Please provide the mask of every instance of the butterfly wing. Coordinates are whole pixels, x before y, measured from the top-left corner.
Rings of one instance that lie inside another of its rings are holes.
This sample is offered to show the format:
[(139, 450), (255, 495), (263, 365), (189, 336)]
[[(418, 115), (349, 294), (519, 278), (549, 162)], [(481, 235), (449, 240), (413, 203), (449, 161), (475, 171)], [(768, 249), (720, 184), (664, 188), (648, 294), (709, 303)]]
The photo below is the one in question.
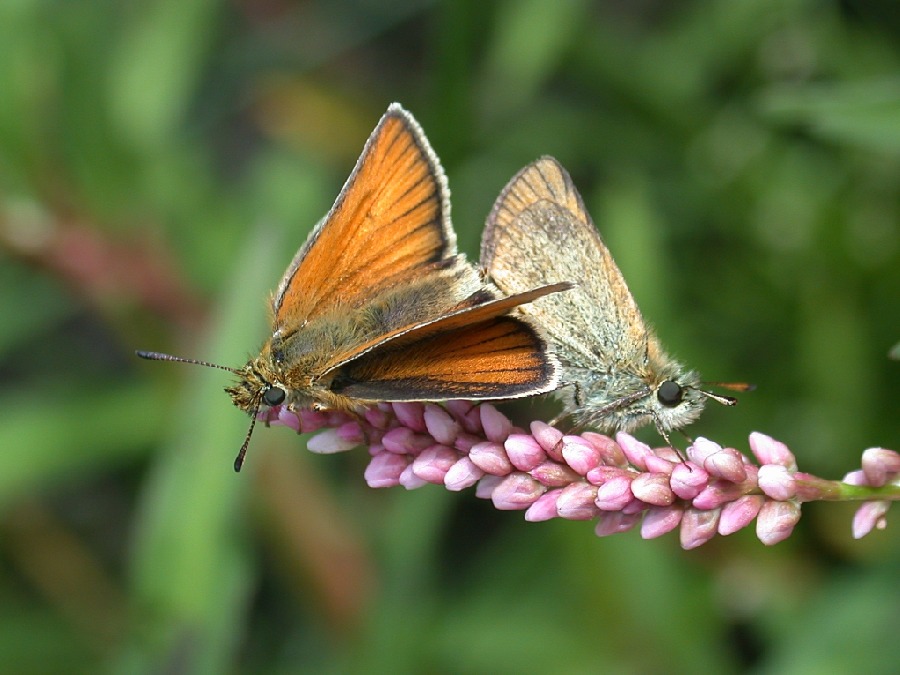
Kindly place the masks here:
[(358, 307), (379, 290), (432, 269), (456, 253), (455, 235), (450, 224), (448, 190), (443, 170), (424, 133), (413, 117), (398, 104), (392, 104), (373, 131), (355, 167), (330, 211), (316, 227), (290, 265), (273, 298), (273, 306), (276, 330), (281, 326), (302, 323), (340, 306)]
[(593, 369), (607, 365), (614, 359), (647, 354), (647, 332), (643, 319), (622, 275), (596, 229), (568, 173), (554, 158), (542, 157), (519, 172), (501, 192), (488, 218), (482, 241), (481, 263), (492, 280), (506, 293), (518, 293), (547, 283), (570, 280), (578, 282), (573, 290), (548, 296), (522, 308), (523, 312), (535, 318), (547, 331), (557, 347), (560, 358), (571, 366)]
[(358, 400), (380, 400), (401, 401), (511, 398), (550, 391), (558, 385), (558, 365), (548, 354), (546, 341), (534, 325), (506, 313), (523, 303), (570, 288), (570, 284), (558, 284), (476, 305), (373, 345), (368, 351), (341, 367), (331, 386), (332, 391)]

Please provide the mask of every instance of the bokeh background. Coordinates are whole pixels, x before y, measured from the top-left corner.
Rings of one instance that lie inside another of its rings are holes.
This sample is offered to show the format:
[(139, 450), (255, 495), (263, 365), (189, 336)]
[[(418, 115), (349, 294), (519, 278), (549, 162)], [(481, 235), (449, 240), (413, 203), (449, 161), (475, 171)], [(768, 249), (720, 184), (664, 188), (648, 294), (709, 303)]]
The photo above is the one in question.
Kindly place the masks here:
[[(545, 153), (567, 165), (643, 310), (671, 351), (710, 379), (756, 382), (734, 410), (711, 406), (691, 431), (745, 450), (749, 431), (764, 431), (790, 444), (803, 470), (834, 479), (855, 468), (866, 446), (900, 447), (897, 394), (900, 364), (886, 357), (900, 334), (900, 14), (892, 0), (584, 1), (148, 0), (9, 0), (0, 4), (0, 661), (14, 673), (613, 672), (890, 673), (900, 668), (900, 522), (859, 542), (851, 539), (852, 504), (808, 504), (791, 539), (766, 549), (749, 530), (684, 553), (675, 534), (647, 543), (635, 532), (598, 540), (587, 522), (524, 523), (519, 513), (498, 513), (470, 492), (369, 490), (362, 479), (366, 452), (316, 457), (287, 428), (257, 429), (243, 474), (230, 467), (248, 425), (221, 390), (230, 380), (222, 371), (138, 361), (134, 348), (156, 349), (237, 366), (266, 338), (265, 298), (314, 223), (327, 210), (387, 103), (399, 100), (418, 117), (447, 169), (461, 247), (475, 258), (482, 224), (497, 193), (518, 168)], [(538, 400), (511, 410), (521, 420), (552, 415), (552, 405)]]

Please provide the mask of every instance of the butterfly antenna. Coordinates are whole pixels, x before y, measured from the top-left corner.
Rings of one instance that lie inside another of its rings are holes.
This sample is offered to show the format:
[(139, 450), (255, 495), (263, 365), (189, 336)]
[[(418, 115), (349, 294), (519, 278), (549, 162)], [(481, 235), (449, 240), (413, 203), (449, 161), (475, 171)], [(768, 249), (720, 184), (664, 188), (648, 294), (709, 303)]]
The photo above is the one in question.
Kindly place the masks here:
[[(756, 388), (754, 384), (739, 382), (732, 383), (718, 382), (703, 382), (703, 386), (711, 386), (718, 387), (740, 392), (746, 392), (754, 390)], [(738, 401), (735, 397), (718, 395), (702, 389), (696, 388), (695, 391), (710, 399), (727, 406), (732, 406), (736, 405)]]
[(240, 472), (244, 461), (249, 444), (256, 422), (259, 409), (259, 405), (257, 405), (252, 412), (251, 423), (243, 443), (239, 450), (234, 462), (234, 472)]
[(149, 360), (168, 361), (192, 364), (224, 370), (240, 376), (240, 371), (234, 368), (204, 361), (179, 357), (163, 353), (138, 350), (135, 352), (138, 357)]

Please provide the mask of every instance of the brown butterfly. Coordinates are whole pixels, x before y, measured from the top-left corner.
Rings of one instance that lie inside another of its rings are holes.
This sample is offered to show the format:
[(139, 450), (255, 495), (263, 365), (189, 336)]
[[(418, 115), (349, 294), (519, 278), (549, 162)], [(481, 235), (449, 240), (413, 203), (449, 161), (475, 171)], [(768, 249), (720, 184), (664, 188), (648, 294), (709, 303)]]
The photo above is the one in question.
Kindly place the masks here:
[[(572, 415), (579, 426), (591, 426), (607, 432), (628, 431), (652, 423), (669, 443), (668, 432), (693, 422), (700, 414), (708, 398), (730, 406), (737, 400), (702, 390), (699, 375), (673, 360), (663, 349), (653, 332), (645, 323), (621, 273), (595, 227), (568, 173), (553, 157), (543, 157), (521, 170), (501, 192), (487, 221), (482, 241), (481, 262), (486, 273), (505, 293), (513, 294), (559, 279), (579, 280), (573, 291), (541, 299), (520, 309), (545, 329), (561, 362), (565, 414)], [(715, 383), (722, 386), (745, 392), (751, 385)]]
[(226, 389), (235, 404), (254, 418), (234, 465), (240, 470), (257, 415), (263, 406), (356, 411), (377, 401), (439, 401), (455, 399), (483, 400), (522, 397), (555, 389), (559, 381), (558, 365), (539, 329), (516, 309), (518, 305), (571, 287), (567, 282), (540, 286), (507, 297), (482, 280), (477, 270), (457, 252), (444, 173), (420, 126), (400, 105), (392, 104), (378, 123), (333, 207), (312, 232), (288, 268), (271, 301), (272, 334), (257, 356), (238, 369), (152, 352), (137, 352), (142, 358), (188, 362), (222, 368), (238, 375), (240, 382)]

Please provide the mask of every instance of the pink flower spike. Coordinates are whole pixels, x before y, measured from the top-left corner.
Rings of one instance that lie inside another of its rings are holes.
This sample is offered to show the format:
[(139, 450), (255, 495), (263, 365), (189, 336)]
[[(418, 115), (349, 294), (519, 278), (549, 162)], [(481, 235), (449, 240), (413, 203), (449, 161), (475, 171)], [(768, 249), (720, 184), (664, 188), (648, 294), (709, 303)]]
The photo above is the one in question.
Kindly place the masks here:
[(859, 539), (867, 535), (874, 529), (886, 529), (886, 514), (890, 506), (890, 501), (878, 501), (866, 502), (862, 504), (855, 514), (853, 520), (852, 531), (854, 539)]
[(566, 465), (547, 460), (542, 463), (528, 472), (532, 477), (548, 487), (564, 487), (572, 482), (582, 478)]
[(600, 454), (593, 445), (578, 436), (567, 435), (562, 438), (562, 455), (565, 463), (580, 475), (584, 476), (592, 469), (596, 467), (600, 464), (601, 458)]
[(641, 529), (641, 537), (644, 539), (653, 539), (661, 536), (675, 529), (680, 523), (683, 516), (683, 508), (680, 504), (667, 507), (652, 507), (648, 509), (642, 520)]
[(435, 484), (443, 484), (445, 476), (450, 469), (459, 459), (458, 453), (449, 447), (442, 445), (435, 445), (426, 449), (413, 460), (412, 467), (416, 476), (425, 481)]
[(675, 496), (670, 487), (669, 482), (669, 475), (660, 473), (641, 473), (631, 482), (631, 491), (636, 498), (649, 505), (660, 507), (670, 506), (675, 500)]
[(590, 520), (597, 516), (599, 511), (594, 502), (597, 491), (597, 487), (581, 482), (575, 482), (562, 489), (556, 500), (556, 508), (559, 516), (569, 520)]
[(704, 466), (708, 457), (723, 450), (721, 445), (702, 437), (699, 437), (687, 448), (686, 453), (689, 459), (700, 466)]
[(530, 424), (530, 430), (533, 437), (540, 445), (545, 452), (552, 456), (555, 451), (558, 455), (555, 457), (556, 461), (561, 461), (561, 456), (557, 448), (559, 443), (563, 437), (563, 433), (554, 427), (540, 421), (535, 421)]
[(547, 492), (540, 496), (525, 512), (525, 520), (529, 522), (540, 522), (552, 519), (559, 516), (557, 509), (556, 502), (562, 490), (556, 489)]
[(491, 442), (481, 442), (473, 446), (468, 455), (471, 460), (475, 465), (486, 473), (499, 476), (504, 476), (510, 473), (513, 468), (511, 463), (502, 446), (497, 443)]
[(412, 464), (409, 464), (401, 474), (399, 479), (399, 483), (408, 490), (417, 489), (427, 484), (426, 481), (415, 475)]
[(709, 483), (709, 475), (706, 470), (690, 461), (674, 465), (670, 481), (670, 486), (672, 487), (673, 493), (681, 499), (687, 501), (693, 500)]
[(490, 499), (494, 490), (495, 490), (506, 477), (496, 476), (487, 474), (477, 482), (475, 493), (476, 497), (482, 499)]
[(608, 436), (602, 434), (591, 432), (583, 432), (582, 437), (590, 443), (600, 454), (602, 464), (622, 468), (627, 467), (627, 460), (621, 446), (613, 439)]
[(628, 462), (634, 467), (642, 471), (646, 469), (645, 459), (649, 456), (653, 456), (653, 452), (649, 446), (630, 435), (620, 431), (616, 436), (616, 441), (621, 448)]
[(349, 441), (341, 438), (338, 429), (332, 428), (327, 428), (309, 439), (307, 445), (308, 451), (318, 454), (332, 454), (347, 451), (356, 447), (360, 444), (355, 441)]
[(690, 550), (698, 547), (712, 539), (716, 535), (720, 513), (718, 509), (706, 510), (701, 510), (693, 508), (687, 508), (681, 521), (680, 542), (683, 549)]
[(868, 485), (874, 487), (881, 487), (900, 472), (900, 453), (880, 448), (871, 448), (863, 451), (861, 465)]
[(373, 457), (365, 470), (364, 477), (369, 487), (378, 488), (396, 487), (400, 484), (400, 476), (409, 464), (407, 458), (388, 452), (381, 452)]
[(391, 404), (393, 408), (395, 415), (402, 425), (420, 434), (426, 432), (426, 425), (424, 419), (424, 412), (425, 408), (422, 403), (408, 402), (396, 402)]
[(794, 502), (765, 501), (757, 517), (756, 535), (764, 545), (773, 545), (782, 541), (790, 536), (801, 515), (800, 505)]
[(513, 426), (510, 420), (493, 406), (489, 404), (484, 404), (480, 405), (481, 424), (487, 439), (493, 442), (502, 444), (510, 434)]
[(492, 492), (491, 497), (495, 508), (499, 510), (518, 510), (527, 508), (536, 501), (545, 492), (546, 488), (526, 474), (517, 472), (505, 477)]
[(718, 526), (719, 535), (727, 536), (749, 525), (759, 512), (766, 499), (761, 495), (745, 495), (732, 502), (727, 503), (723, 506)]
[(484, 472), (476, 466), (472, 462), (468, 457), (462, 457), (448, 470), (444, 478), (444, 484), (447, 489), (451, 491), (460, 491), (473, 485), (485, 476)]
[(760, 467), (758, 473), (758, 483), (759, 487), (769, 498), (779, 501), (785, 501), (795, 498), (797, 491), (797, 486), (794, 477), (787, 467), (779, 464), (768, 464)]
[(702, 464), (704, 468), (709, 472), (711, 476), (725, 480), (734, 483), (739, 483), (747, 479), (747, 475), (741, 454), (731, 448), (722, 448), (720, 451), (710, 454)]
[(765, 434), (757, 432), (752, 432), (749, 437), (749, 443), (751, 450), (761, 465), (776, 464), (783, 466), (792, 471), (796, 471), (797, 467), (796, 460), (793, 454), (784, 443), (780, 442)]
[(508, 437), (504, 443), (504, 448), (509, 459), (513, 466), (520, 471), (529, 472), (547, 459), (547, 455), (539, 444), (532, 436), (523, 434), (513, 434)]
[(386, 432), (382, 438), (382, 441), (387, 451), (399, 454), (406, 454), (415, 455), (435, 443), (434, 439), (429, 436), (417, 434), (411, 429), (402, 425)]
[(423, 419), (428, 434), (432, 436), (438, 443), (448, 446), (452, 446), (456, 440), (460, 430), (460, 426), (447, 411), (439, 406), (432, 404), (428, 404), (425, 408)]
[(610, 479), (598, 487), (595, 503), (600, 510), (605, 511), (618, 511), (631, 502), (634, 497), (631, 488), (631, 479), (623, 475)]
[(640, 521), (642, 516), (640, 513), (628, 515), (617, 512), (606, 512), (601, 514), (595, 529), (596, 536), (603, 537), (628, 531), (634, 527)]

